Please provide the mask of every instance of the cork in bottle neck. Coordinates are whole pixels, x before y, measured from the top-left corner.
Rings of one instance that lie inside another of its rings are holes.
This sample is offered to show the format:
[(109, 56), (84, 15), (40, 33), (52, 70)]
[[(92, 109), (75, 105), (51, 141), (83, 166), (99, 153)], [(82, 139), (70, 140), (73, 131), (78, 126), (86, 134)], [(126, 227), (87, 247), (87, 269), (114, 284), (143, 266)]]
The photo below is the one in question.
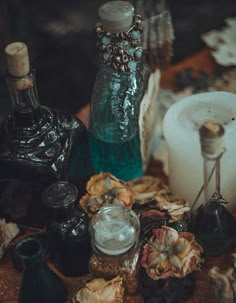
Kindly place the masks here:
[(30, 66), (29, 59), (28, 50), (26, 44), (21, 42), (14, 42), (6, 46), (5, 51), (7, 63), (8, 71), (9, 74), (15, 77), (23, 77), (29, 74), (30, 70)]
[(204, 124), (200, 127), (199, 131), (201, 147), (202, 154), (207, 157), (216, 157), (222, 154), (224, 150), (224, 140), (223, 142), (224, 134), (224, 130), (223, 126), (219, 123), (214, 121), (207, 121), (203, 123)]

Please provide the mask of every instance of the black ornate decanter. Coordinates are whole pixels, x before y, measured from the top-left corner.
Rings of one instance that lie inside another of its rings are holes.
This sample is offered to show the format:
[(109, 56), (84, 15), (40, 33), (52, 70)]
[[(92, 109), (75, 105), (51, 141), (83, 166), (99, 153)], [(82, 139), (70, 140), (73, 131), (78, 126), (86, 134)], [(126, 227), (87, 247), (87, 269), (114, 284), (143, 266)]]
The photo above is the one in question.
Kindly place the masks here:
[(0, 191), (1, 195), (0, 200), (0, 214), (15, 221), (20, 221), (24, 218), (27, 223), (41, 224), (44, 220), (44, 215), (38, 211), (41, 206), (40, 199), (42, 190), (50, 184), (59, 180), (71, 180), (78, 186), (91, 175), (89, 160), (89, 154), (86, 128), (82, 122), (69, 114), (61, 113), (40, 105), (38, 97), (34, 75), (30, 68), (27, 46), (24, 43), (16, 42), (8, 45), (5, 50), (6, 54), (8, 69), (8, 73), (6, 77), (13, 108), (8, 118), (1, 127), (0, 132)]

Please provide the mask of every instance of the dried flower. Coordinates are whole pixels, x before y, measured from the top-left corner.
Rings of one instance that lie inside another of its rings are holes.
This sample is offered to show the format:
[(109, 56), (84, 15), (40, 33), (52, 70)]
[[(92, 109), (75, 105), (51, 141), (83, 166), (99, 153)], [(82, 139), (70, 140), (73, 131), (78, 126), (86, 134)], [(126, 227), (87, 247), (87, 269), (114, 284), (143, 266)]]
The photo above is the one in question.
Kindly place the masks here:
[(153, 280), (164, 279), (171, 277), (177, 277), (181, 278), (194, 271), (200, 270), (200, 266), (203, 261), (201, 257), (203, 250), (201, 246), (196, 241), (193, 234), (189, 232), (182, 232), (179, 234), (174, 228), (164, 226), (153, 230), (153, 234), (147, 243), (144, 244), (143, 248), (143, 252), (141, 260), (141, 264), (145, 269), (148, 276)]
[(109, 173), (101, 173), (91, 177), (87, 183), (86, 187), (87, 193), (81, 198), (80, 203), (82, 207), (90, 216), (97, 212), (101, 207), (110, 204), (119, 204), (129, 208), (131, 208), (133, 204), (134, 200), (134, 193), (131, 187), (126, 183), (118, 179)]
[(163, 189), (158, 192), (155, 197), (161, 210), (163, 210), (168, 211), (168, 212), (170, 216), (170, 222), (179, 221), (185, 221), (189, 215), (190, 209), (190, 208), (187, 202), (182, 198), (177, 197), (177, 196), (170, 192), (170, 190)]
[(168, 188), (166, 184), (159, 178), (150, 176), (144, 176), (130, 181), (127, 183), (131, 186), (135, 193), (135, 203), (140, 204), (142, 205), (151, 201), (155, 199), (156, 194), (160, 191), (164, 189), (167, 190)]
[(111, 280), (106, 280), (102, 278), (95, 278), (85, 284), (85, 286), (80, 289), (75, 296), (72, 301), (74, 303), (91, 303), (89, 302), (98, 303), (102, 302), (105, 303), (123, 303), (124, 301), (124, 292), (123, 279), (119, 276), (118, 276)]
[(169, 222), (180, 221), (185, 221), (189, 214), (190, 208), (187, 202), (182, 198), (178, 197), (171, 192), (167, 185), (163, 183), (163, 182), (160, 178), (149, 176), (145, 176), (129, 181), (129, 184), (132, 188), (135, 193), (135, 201), (134, 206), (140, 209), (140, 208), (145, 209), (145, 206), (150, 209), (150, 202), (153, 208), (157, 208), (162, 211), (166, 212), (166, 211), (170, 214)]
[(15, 223), (10, 223), (12, 222), (6, 223), (5, 219), (0, 219), (0, 259), (1, 259), (5, 252), (9, 244), (16, 236), (19, 232), (19, 229)]

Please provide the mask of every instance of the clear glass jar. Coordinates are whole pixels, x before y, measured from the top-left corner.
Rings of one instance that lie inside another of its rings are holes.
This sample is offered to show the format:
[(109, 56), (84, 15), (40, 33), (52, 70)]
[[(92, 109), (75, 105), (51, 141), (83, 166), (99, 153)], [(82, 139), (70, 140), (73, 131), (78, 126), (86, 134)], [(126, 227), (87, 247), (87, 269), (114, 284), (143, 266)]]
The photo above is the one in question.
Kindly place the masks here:
[(90, 270), (95, 276), (110, 279), (120, 275), (123, 279), (124, 285), (127, 293), (132, 294), (136, 292), (138, 286), (139, 256), (140, 249), (139, 245), (140, 223), (138, 218), (135, 212), (125, 207), (118, 205), (109, 205), (111, 206), (106, 206), (100, 209), (92, 218), (89, 225), (89, 232), (90, 232), (93, 254), (89, 262), (89, 266)]
[(47, 238), (49, 247), (50, 257), (60, 271), (67, 276), (81, 276), (88, 273), (88, 264), (91, 253), (91, 248), (90, 237), (88, 229), (88, 224), (89, 220), (88, 217), (84, 211), (75, 205), (78, 195), (77, 188), (72, 184), (68, 182), (57, 182), (48, 187), (43, 196), (43, 200), (49, 211), (49, 216), (52, 217), (46, 225)]

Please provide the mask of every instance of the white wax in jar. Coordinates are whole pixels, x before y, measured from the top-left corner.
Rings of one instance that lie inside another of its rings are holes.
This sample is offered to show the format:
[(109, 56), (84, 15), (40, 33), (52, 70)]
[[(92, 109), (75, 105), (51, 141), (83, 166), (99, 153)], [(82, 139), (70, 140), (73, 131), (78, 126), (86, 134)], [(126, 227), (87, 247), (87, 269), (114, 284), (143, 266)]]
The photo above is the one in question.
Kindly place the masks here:
[[(236, 209), (236, 94), (224, 92), (209, 92), (205, 93), (197, 94), (185, 98), (172, 105), (167, 112), (164, 118), (163, 125), (163, 130), (168, 146), (169, 168), (169, 185), (172, 192), (185, 199), (192, 205), (203, 183), (203, 158), (201, 154), (199, 131), (199, 127), (207, 120), (217, 121), (222, 124), (225, 130), (224, 139), (225, 152), (221, 159), (221, 192), (224, 198), (229, 202), (226, 207), (231, 210)], [(210, 187), (210, 192), (213, 194), (215, 190), (215, 180), (211, 180)], [(198, 201), (197, 207), (202, 203), (204, 198), (202, 193)]]
[(108, 255), (119, 255), (127, 251), (135, 244), (136, 238), (136, 233), (137, 233), (135, 229), (132, 225), (127, 223), (127, 221), (120, 219), (112, 219), (114, 220), (100, 221), (96, 223), (95, 234), (95, 244), (98, 249), (102, 252)]

